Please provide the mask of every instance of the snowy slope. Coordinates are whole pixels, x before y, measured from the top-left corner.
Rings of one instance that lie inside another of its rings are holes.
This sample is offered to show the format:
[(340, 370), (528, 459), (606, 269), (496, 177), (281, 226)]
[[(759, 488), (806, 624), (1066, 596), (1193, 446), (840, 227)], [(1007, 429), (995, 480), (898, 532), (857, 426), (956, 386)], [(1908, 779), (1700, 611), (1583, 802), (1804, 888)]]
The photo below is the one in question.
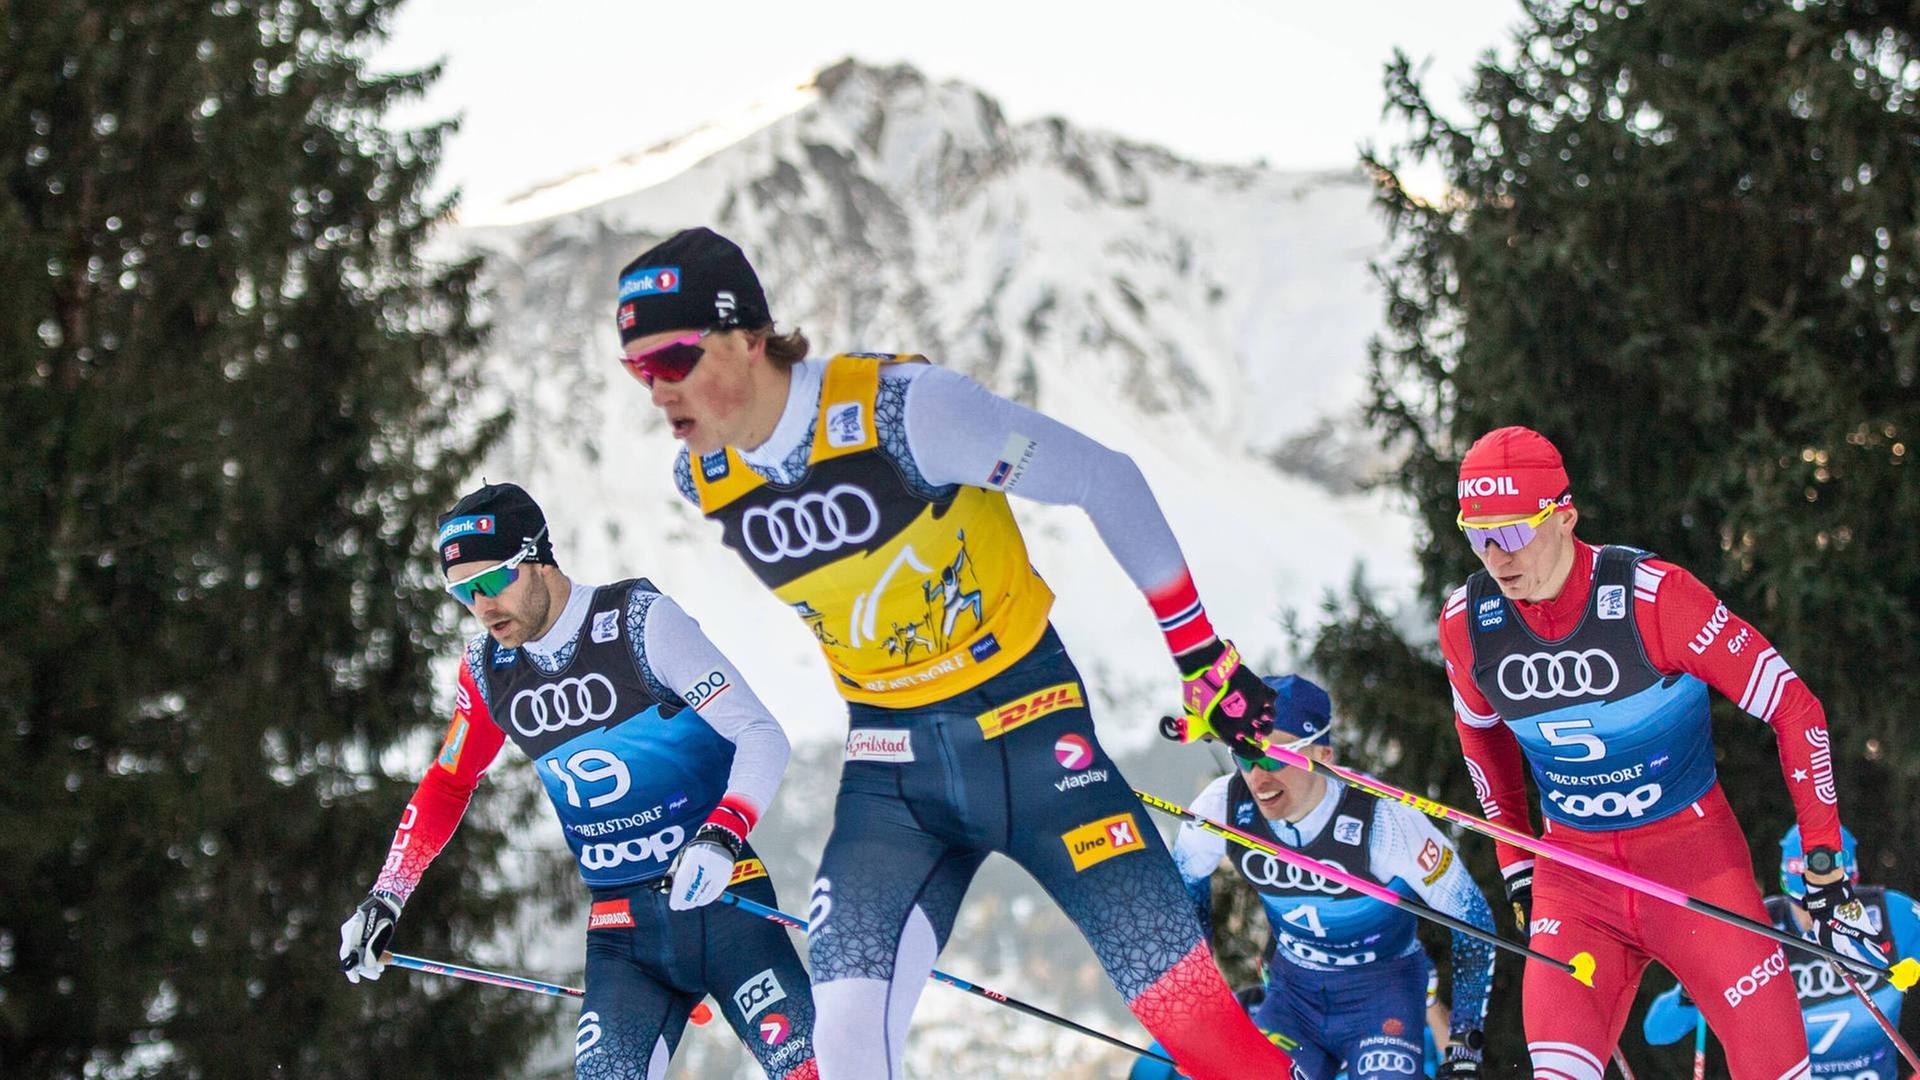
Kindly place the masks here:
[[(1252, 655), (1282, 659), (1274, 617), (1285, 607), (1309, 612), (1361, 562), (1375, 581), (1407, 588), (1409, 521), (1373, 497), (1340, 496), (1267, 460), (1278, 447), (1326, 419), (1349, 430), (1379, 302), (1366, 268), (1382, 237), (1358, 175), (1299, 175), (1183, 162), (1160, 151), (1051, 120), (1010, 127), (993, 101), (964, 86), (931, 84), (913, 71), (847, 65), (822, 73), (813, 101), (648, 188), (529, 224), (464, 230), (460, 242), (491, 251), (497, 329), (482, 408), (512, 407), (518, 422), (486, 473), (522, 481), (549, 510), (564, 566), (591, 581), (642, 572), (682, 599), (803, 737), (833, 737), (843, 717), (811, 640), (674, 494), (668, 470), (674, 447), (639, 387), (614, 363), (613, 280), (621, 265), (648, 244), (686, 224), (709, 223), (742, 244), (756, 262), (781, 325), (805, 328), (819, 353), (860, 349), (919, 351), (1132, 453), (1161, 497), (1217, 623)], [(1034, 532), (1034, 561), (1061, 597), (1056, 621), (1093, 683), (1133, 708), (1107, 725), (1114, 739), (1167, 699), (1172, 672), (1141, 598), (1109, 559), (1076, 557), (1099, 546), (1081, 513), (1024, 505), (1018, 511)], [(564, 205), (570, 185), (597, 193), (607, 178), (591, 173), (537, 193), (547, 204)], [(647, 161), (628, 158), (618, 170), (645, 176)]]
[[(684, 225), (709, 224), (739, 242), (756, 262), (781, 325), (806, 329), (818, 355), (849, 350), (919, 351), (1133, 454), (1161, 498), (1217, 625), (1269, 666), (1286, 661), (1277, 618), (1287, 608), (1312, 617), (1324, 592), (1344, 587), (1358, 565), (1393, 598), (1411, 595), (1410, 518), (1381, 499), (1322, 482), (1327, 472), (1379, 467), (1347, 447), (1371, 445), (1356, 421), (1367, 338), (1378, 328), (1380, 301), (1366, 268), (1384, 236), (1358, 174), (1297, 174), (1183, 162), (1160, 150), (1051, 119), (1011, 126), (993, 101), (967, 87), (850, 63), (823, 72), (809, 94), (744, 122), (719, 122), (672, 144), (543, 187), (507, 209), (526, 221), (465, 227), (453, 242), (490, 253), (496, 329), (476, 413), (510, 409), (517, 421), (484, 473), (524, 483), (548, 511), (562, 568), (589, 582), (643, 573), (677, 597), (737, 663), (802, 744), (777, 806), (758, 835), (790, 909), (805, 908), (805, 892), (829, 819), (845, 715), (808, 631), (771, 597), (672, 489), (673, 443), (638, 385), (615, 363), (614, 282), (619, 267), (645, 247)], [(1054, 619), (1094, 692), (1104, 740), (1187, 799), (1212, 763), (1205, 751), (1158, 745), (1152, 721), (1175, 701), (1174, 672), (1144, 601), (1105, 552), (1082, 513), (1015, 501), (1036, 565), (1059, 596)], [(1137, 1037), (1085, 948), (1017, 869), (990, 861), (942, 965)], [(1091, 1076), (1118, 1076), (1117, 1057), (1078, 1038), (938, 988), (924, 997), (910, 1054), (918, 1075)], [(580, 925), (532, 919), (504, 955), (546, 973), (579, 972)], [(678, 1076), (752, 1076), (722, 1031), (692, 1037)], [(1291, 472), (1299, 438), (1334, 448)], [(541, 825), (537, 842), (558, 849), (558, 831)], [(565, 1039), (547, 1063), (565, 1072)], [(504, 759), (495, 774), (527, 772)]]

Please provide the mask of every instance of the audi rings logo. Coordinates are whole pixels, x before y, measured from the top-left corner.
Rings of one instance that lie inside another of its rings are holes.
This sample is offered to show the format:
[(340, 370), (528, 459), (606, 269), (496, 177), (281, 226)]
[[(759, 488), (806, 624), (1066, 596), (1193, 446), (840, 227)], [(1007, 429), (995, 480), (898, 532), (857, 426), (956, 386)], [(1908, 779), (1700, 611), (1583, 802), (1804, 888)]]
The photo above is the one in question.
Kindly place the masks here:
[(1416, 1066), (1413, 1056), (1400, 1050), (1366, 1050), (1359, 1057), (1355, 1075), (1363, 1075), (1383, 1073), (1399, 1073), (1411, 1075), (1416, 1072)]
[(603, 675), (594, 673), (581, 678), (571, 678), (521, 691), (514, 696), (508, 709), (511, 725), (522, 735), (531, 738), (568, 727), (605, 720), (611, 717), (616, 707), (616, 694), (612, 683)]
[(1567, 816), (1577, 818), (1604, 817), (1611, 818), (1626, 815), (1633, 818), (1639, 818), (1658, 802), (1663, 792), (1661, 785), (1651, 782), (1627, 792), (1610, 791), (1592, 795), (1551, 791), (1548, 796)]
[(1618, 687), (1620, 680), (1618, 666), (1610, 655), (1599, 649), (1511, 655), (1502, 660), (1497, 670), (1498, 685), (1502, 693), (1511, 700), (1569, 698), (1608, 694)]
[[(1846, 997), (1851, 991), (1847, 984), (1831, 965), (1826, 963), (1794, 963), (1788, 965), (1796, 984), (1797, 995), (1803, 1002), (1829, 998)], [(1879, 987), (1880, 977), (1872, 974), (1861, 974), (1856, 977), (1862, 989), (1871, 992)]]
[[(1291, 892), (1321, 893), (1331, 896), (1346, 894), (1349, 890), (1346, 885), (1319, 876), (1264, 852), (1248, 850), (1242, 853), (1240, 863), (1242, 871), (1251, 883), (1257, 886)], [(1345, 867), (1328, 860), (1327, 866), (1344, 871)]]
[(880, 525), (879, 509), (869, 493), (851, 484), (838, 484), (824, 492), (811, 492), (794, 499), (780, 499), (764, 507), (753, 507), (742, 516), (742, 542), (753, 557), (768, 564), (861, 543), (874, 536)]

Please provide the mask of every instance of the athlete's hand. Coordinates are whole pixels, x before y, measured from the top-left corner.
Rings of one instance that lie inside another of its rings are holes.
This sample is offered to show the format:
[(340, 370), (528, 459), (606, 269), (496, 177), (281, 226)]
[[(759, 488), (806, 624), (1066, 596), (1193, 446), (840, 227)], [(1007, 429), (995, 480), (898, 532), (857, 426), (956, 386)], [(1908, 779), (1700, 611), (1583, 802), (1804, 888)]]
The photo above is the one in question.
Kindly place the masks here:
[(1434, 1080), (1477, 1080), (1481, 1076), (1482, 1052), (1478, 1047), (1484, 1044), (1484, 1038), (1478, 1030), (1466, 1032), (1463, 1038), (1448, 1047), (1436, 1069)]
[(1523, 940), (1530, 938), (1533, 867), (1530, 863), (1515, 868), (1503, 869), (1505, 891), (1511, 906), (1517, 932), (1522, 936)]
[(670, 910), (682, 911), (700, 907), (715, 901), (728, 885), (741, 845), (740, 839), (731, 831), (709, 822), (701, 826), (690, 841), (681, 849), (675, 861), (669, 893)]
[(357, 984), (361, 978), (379, 979), (386, 964), (380, 959), (391, 939), (402, 908), (400, 900), (391, 894), (376, 890), (360, 903), (353, 913), (341, 926), (341, 946), (339, 955), (342, 970), (350, 982)]
[(1246, 743), (1262, 745), (1273, 727), (1275, 692), (1241, 662), (1237, 649), (1228, 641), (1218, 639), (1174, 657), (1183, 677), (1183, 697), (1186, 726), (1183, 741), (1194, 741), (1211, 733), (1238, 754)]
[(1819, 886), (1809, 882), (1804, 904), (1807, 912), (1812, 918), (1816, 939), (1820, 944), (1871, 963), (1885, 963), (1873, 941), (1875, 934), (1864, 906), (1855, 896), (1849, 882), (1844, 877)]

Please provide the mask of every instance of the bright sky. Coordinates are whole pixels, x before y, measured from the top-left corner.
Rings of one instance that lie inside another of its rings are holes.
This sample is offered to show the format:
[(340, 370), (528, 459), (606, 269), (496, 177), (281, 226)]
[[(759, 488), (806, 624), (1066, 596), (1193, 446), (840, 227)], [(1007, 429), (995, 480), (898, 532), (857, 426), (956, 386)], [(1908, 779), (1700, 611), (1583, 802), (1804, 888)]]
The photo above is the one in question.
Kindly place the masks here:
[(980, 0), (940, 5), (860, 0), (661, 2), (657, 0), (412, 0), (402, 8), (377, 67), (397, 71), (445, 58), (447, 69), (425, 102), (392, 118), (403, 125), (455, 114), (465, 119), (442, 161), (441, 184), (464, 189), (464, 217), (484, 220), (490, 206), (541, 181), (593, 166), (781, 97), (823, 67), (850, 56), (872, 64), (909, 63), (934, 78), (965, 81), (997, 99), (1013, 123), (1048, 115), (1160, 145), (1194, 161), (1266, 162), (1287, 170), (1350, 166), (1365, 141), (1384, 147), (1400, 135), (1381, 118), (1383, 66), (1397, 45), (1428, 66), (1427, 90), (1453, 116), (1475, 60), (1490, 47), (1506, 54), (1509, 30), (1520, 18), (1519, 0), (1373, 0), (1355, 5), (1289, 0), (1106, 0)]

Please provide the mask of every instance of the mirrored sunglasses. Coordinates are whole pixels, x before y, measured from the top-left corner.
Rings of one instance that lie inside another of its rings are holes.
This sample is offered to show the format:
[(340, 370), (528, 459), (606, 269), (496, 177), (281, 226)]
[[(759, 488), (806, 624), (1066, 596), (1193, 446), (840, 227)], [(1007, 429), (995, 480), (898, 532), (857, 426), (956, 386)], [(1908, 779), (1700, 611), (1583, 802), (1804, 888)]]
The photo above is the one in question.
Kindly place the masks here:
[(516, 581), (519, 575), (518, 566), (537, 552), (539, 539), (548, 531), (543, 527), (536, 536), (526, 541), (516, 554), (502, 563), (460, 581), (447, 583), (445, 589), (464, 605), (471, 607), (477, 597), (497, 597)]
[(1468, 524), (1463, 513), (1456, 516), (1456, 523), (1475, 552), (1483, 551), (1487, 544), (1494, 544), (1507, 553), (1517, 553), (1534, 539), (1540, 526), (1560, 508), (1560, 503), (1556, 501), (1530, 516), (1500, 522)]
[(704, 354), (704, 349), (700, 342), (714, 330), (710, 329), (679, 336), (638, 354), (622, 354), (620, 360), (629, 373), (650, 388), (656, 379), (671, 383), (682, 381), (687, 377)]

